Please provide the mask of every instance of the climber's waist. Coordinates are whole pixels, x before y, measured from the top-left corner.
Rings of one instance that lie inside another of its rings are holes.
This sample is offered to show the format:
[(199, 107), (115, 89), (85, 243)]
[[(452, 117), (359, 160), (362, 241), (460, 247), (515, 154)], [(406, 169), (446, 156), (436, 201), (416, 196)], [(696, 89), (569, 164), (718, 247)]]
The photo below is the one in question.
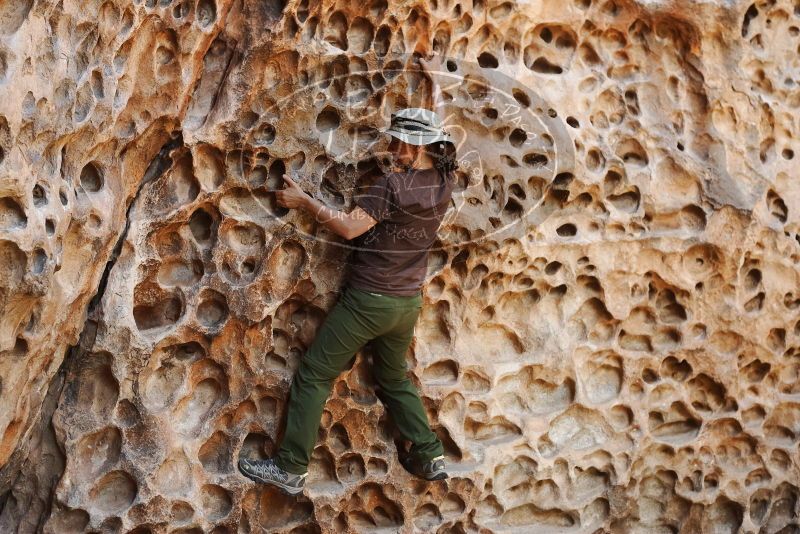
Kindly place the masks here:
[(356, 287), (349, 285), (343, 290), (367, 305), (383, 307), (392, 307), (405, 306), (418, 307), (422, 305), (422, 294), (421, 290), (411, 295), (397, 295), (380, 292), (369, 289)]

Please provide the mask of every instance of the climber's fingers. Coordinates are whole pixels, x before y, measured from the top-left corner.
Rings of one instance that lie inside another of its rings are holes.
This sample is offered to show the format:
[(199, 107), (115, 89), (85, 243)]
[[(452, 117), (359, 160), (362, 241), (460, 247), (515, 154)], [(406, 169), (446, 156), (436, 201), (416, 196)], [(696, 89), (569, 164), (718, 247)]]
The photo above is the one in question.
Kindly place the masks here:
[(296, 183), (288, 174), (284, 173), (282, 176), (284, 180), (290, 188), (291, 187), (299, 187)]
[(291, 177), (287, 174), (283, 174), (282, 176), (287, 186), (283, 189), (274, 189), (275, 197), (278, 205), (282, 207), (293, 208), (299, 207), (303, 204), (304, 200), (307, 195)]

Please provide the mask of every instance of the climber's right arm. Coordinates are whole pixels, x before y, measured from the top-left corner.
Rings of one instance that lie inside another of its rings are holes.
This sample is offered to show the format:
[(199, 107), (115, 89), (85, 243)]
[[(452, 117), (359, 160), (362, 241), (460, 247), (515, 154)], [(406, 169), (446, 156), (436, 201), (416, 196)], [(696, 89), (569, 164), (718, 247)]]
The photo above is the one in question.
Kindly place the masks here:
[(346, 239), (352, 239), (362, 234), (375, 225), (377, 221), (361, 208), (357, 206), (349, 213), (345, 213), (327, 206), (320, 201), (309, 196), (305, 203), (304, 208), (313, 214), (316, 220), (335, 233)]
[(288, 175), (284, 174), (283, 176), (287, 188), (275, 191), (277, 201), (280, 206), (290, 208), (302, 208), (313, 214), (316, 220), (338, 235), (349, 240), (365, 232), (375, 225), (377, 221), (359, 206), (347, 213), (331, 208), (304, 192)]

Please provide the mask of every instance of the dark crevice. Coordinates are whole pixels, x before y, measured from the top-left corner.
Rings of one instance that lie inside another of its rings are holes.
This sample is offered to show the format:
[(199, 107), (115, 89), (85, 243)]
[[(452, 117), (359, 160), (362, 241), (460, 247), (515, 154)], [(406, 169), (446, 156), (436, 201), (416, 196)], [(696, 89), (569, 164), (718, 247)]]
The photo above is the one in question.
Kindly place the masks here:
[[(172, 132), (170, 140), (164, 144), (146, 170), (134, 196), (126, 210), (125, 225), (106, 264), (96, 292), (88, 304), (86, 322), (76, 345), (68, 347), (58, 370), (49, 384), (37, 425), (28, 438), (28, 442), (38, 444), (35, 450), (26, 449), (22, 443), (0, 471), (0, 530), (15, 519), (20, 521), (20, 526), (24, 524), (30, 525), (33, 519), (37, 522), (36, 531), (40, 532), (50, 515), (58, 482), (62, 476), (66, 461), (66, 451), (62, 443), (57, 439), (52, 420), (70, 369), (92, 349), (100, 320), (98, 309), (104, 295), (110, 274), (121, 252), (130, 227), (130, 215), (145, 185), (158, 179), (172, 164), (171, 151), (183, 145), (182, 131)], [(32, 499), (38, 499), (37, 491), (29, 486), (33, 479), (42, 491), (47, 487), (48, 497), (46, 507), (41, 510), (38, 518), (32, 518), (26, 510)], [(42, 460), (47, 456), (54, 457), (60, 468), (43, 473), (39, 468)]]
[[(149, 165), (144, 174), (133, 200), (127, 207), (125, 219), (125, 226), (116, 243), (111, 255), (108, 260), (96, 292), (89, 304), (87, 326), (93, 316), (94, 311), (104, 294), (109, 275), (118, 258), (130, 227), (130, 214), (136, 203), (145, 185), (158, 179), (173, 163), (170, 153), (175, 149), (183, 145), (183, 139), (182, 132), (176, 130), (168, 142), (163, 145), (159, 152)], [(79, 341), (78, 346), (83, 344)]]
[(226, 85), (234, 66), (238, 65), (242, 57), (238, 39), (223, 31), (218, 34), (205, 51), (201, 69), (192, 89), (187, 111), (183, 119), (183, 127), (188, 130), (194, 130), (203, 126), (214, 111), (216, 107), (223, 89)]
[[(20, 519), (18, 532), (22, 531), (23, 526), (31, 527), (32, 521), (36, 521), (35, 532), (41, 532), (45, 521), (49, 517), (58, 481), (61, 477), (66, 463), (66, 453), (56, 438), (52, 420), (65, 380), (67, 368), (63, 362), (49, 383), (38, 419), (24, 442), (20, 442), (9, 460), (0, 471), (0, 531), (9, 526), (9, 521)], [(35, 499), (43, 507), (38, 517), (31, 519), (30, 514)], [(37, 489), (47, 488), (48, 496), (46, 500), (38, 500)], [(31, 453), (35, 454), (42, 461), (29, 462)], [(28, 448), (28, 444), (36, 444), (35, 451)], [(67, 349), (66, 361), (71, 349)]]
[(229, 48), (232, 52), (230, 53), (221, 79), (218, 83), (208, 112), (203, 121), (204, 125), (209, 116), (213, 113), (216, 107), (223, 88), (226, 84), (232, 69), (233, 65), (238, 64), (240, 60), (241, 54), (238, 48), (238, 43), (234, 40), (232, 40), (232, 46), (229, 42)]

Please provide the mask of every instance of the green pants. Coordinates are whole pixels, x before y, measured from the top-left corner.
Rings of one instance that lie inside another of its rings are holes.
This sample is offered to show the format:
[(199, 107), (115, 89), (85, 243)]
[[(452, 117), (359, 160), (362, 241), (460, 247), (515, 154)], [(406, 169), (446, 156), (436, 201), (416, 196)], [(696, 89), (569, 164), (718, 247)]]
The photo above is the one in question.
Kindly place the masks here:
[(422, 304), (421, 294), (406, 297), (377, 294), (347, 286), (324, 321), (312, 344), (301, 361), (290, 388), (284, 434), (278, 451), (274, 458), (277, 465), (290, 473), (301, 474), (306, 472), (317, 437), (323, 409), (334, 381), (362, 346), (374, 339), (373, 375), (383, 394), (384, 402), (402, 437), (413, 443), (409, 454), (424, 462), (445, 452), (442, 443), (431, 429), (417, 389), (407, 376), (406, 354)]

